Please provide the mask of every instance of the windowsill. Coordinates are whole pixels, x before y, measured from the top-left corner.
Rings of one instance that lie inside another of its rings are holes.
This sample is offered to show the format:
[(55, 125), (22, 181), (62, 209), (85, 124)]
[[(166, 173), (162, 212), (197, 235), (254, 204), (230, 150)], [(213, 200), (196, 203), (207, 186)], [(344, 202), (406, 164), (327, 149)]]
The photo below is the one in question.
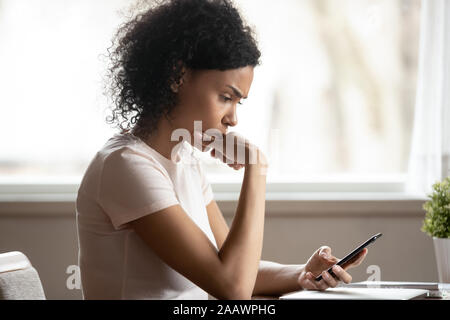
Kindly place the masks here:
[[(398, 192), (266, 192), (266, 201), (291, 201), (295, 202), (310, 201), (424, 201), (427, 199), (416, 195), (409, 194)], [(237, 201), (239, 197), (239, 192), (214, 192), (215, 201)]]
[[(319, 215), (348, 216), (424, 216), (422, 206), (426, 199), (398, 193), (352, 193), (327, 192), (323, 193), (266, 193), (266, 216), (315, 216)], [(56, 194), (0, 194), (0, 215), (42, 215), (75, 216), (76, 193), (60, 193)], [(214, 193), (214, 197), (225, 216), (232, 217), (236, 209), (239, 193)]]
[[(410, 195), (403, 193), (361, 192), (266, 192), (266, 201), (287, 201), (291, 202), (314, 201), (400, 201), (424, 201), (428, 199), (418, 196)], [(4, 193), (0, 195), (0, 202), (76, 202), (77, 193)], [(239, 192), (214, 192), (214, 199), (218, 202), (236, 202), (239, 198)]]
[[(289, 181), (267, 182), (266, 189), (266, 199), (270, 201), (280, 201), (287, 200), (291, 201), (314, 200), (413, 200), (424, 200), (423, 196), (417, 195), (408, 195), (404, 193), (404, 178), (374, 180), (373, 176), (371, 179), (353, 181), (349, 179), (345, 180), (334, 180), (330, 179), (326, 181), (304, 179), (302, 182)], [(32, 201), (45, 202), (49, 201), (64, 202), (75, 201), (80, 183), (80, 177), (52, 178), (38, 177), (26, 180), (22, 178), (0, 180), (0, 202), (7, 201)], [(242, 182), (234, 181), (211, 183), (212, 189), (216, 199), (220, 201), (234, 201), (238, 199), (241, 190)], [(210, 181), (217, 181), (217, 178)]]
[[(397, 215), (424, 215), (422, 205), (427, 199), (421, 195), (407, 194), (403, 192), (404, 183), (400, 180), (381, 180), (379, 181), (354, 182), (324, 181), (320, 182), (314, 181), (298, 183), (292, 182), (268, 183), (266, 189), (266, 209), (267, 215), (309, 215), (313, 214), (334, 215)], [(79, 186), (78, 178), (64, 180), (65, 182), (48, 180), (23, 182), (18, 181), (6, 183), (0, 183), (0, 215), (15, 213), (30, 214), (59, 214), (74, 215), (75, 209), (75, 203)], [(241, 190), (241, 183), (224, 183), (212, 183), (213, 195), (225, 216), (234, 215)]]
[[(422, 206), (427, 199), (422, 197), (403, 193), (390, 193), (374, 192), (370, 193), (356, 192), (303, 192), (301, 193), (291, 192), (285, 193), (266, 193), (266, 215), (273, 216), (306, 216), (329, 215), (338, 216), (418, 216), (423, 217), (424, 213)], [(215, 195), (215, 198), (225, 215), (233, 215), (237, 205), (238, 194), (234, 193), (220, 193)]]

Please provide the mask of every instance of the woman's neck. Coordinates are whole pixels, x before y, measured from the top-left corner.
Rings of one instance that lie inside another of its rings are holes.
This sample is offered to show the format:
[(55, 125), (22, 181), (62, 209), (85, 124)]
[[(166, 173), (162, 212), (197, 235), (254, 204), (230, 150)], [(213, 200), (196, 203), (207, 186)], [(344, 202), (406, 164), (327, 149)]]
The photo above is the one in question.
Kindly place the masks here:
[(171, 160), (171, 156), (173, 148), (180, 142), (178, 141), (171, 141), (171, 138), (173, 129), (166, 119), (162, 119), (158, 124), (157, 129), (150, 134), (146, 137), (141, 137), (136, 131), (134, 127), (130, 132), (134, 135), (138, 137), (145, 143), (153, 149), (155, 150), (167, 159)]

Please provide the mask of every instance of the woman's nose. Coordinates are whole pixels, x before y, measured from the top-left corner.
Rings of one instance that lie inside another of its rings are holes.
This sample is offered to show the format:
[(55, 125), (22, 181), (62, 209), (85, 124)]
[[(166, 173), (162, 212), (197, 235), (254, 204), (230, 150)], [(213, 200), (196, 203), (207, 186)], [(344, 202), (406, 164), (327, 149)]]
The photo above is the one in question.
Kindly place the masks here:
[(226, 115), (225, 119), (225, 123), (230, 126), (236, 126), (238, 122), (236, 110), (236, 108), (234, 105), (230, 112)]

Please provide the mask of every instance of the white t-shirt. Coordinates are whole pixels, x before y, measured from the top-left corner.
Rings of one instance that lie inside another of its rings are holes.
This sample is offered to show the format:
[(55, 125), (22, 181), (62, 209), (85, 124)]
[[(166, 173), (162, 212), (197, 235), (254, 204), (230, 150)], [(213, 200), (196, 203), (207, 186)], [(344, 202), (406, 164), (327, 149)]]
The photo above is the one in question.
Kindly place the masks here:
[(167, 159), (140, 139), (129, 133), (113, 135), (91, 161), (81, 182), (76, 203), (76, 211), (79, 251), (78, 261), (81, 273), (83, 299), (209, 299), (206, 292), (162, 261), (127, 223), (178, 203), (207, 236), (214, 246), (217, 247), (207, 216), (206, 206), (213, 198), (211, 187), (205, 176), (199, 159), (193, 153), (193, 147), (184, 141), (177, 153), (176, 162)]

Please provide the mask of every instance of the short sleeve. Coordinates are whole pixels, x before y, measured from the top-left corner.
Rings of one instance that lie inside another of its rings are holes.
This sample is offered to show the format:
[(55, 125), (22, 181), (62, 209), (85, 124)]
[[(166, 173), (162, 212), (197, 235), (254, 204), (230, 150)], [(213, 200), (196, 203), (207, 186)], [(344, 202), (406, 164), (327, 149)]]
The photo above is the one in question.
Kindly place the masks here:
[(205, 173), (202, 165), (200, 161), (199, 160), (198, 164), (200, 179), (201, 180), (202, 192), (205, 206), (206, 206), (214, 199), (211, 185)]
[(167, 173), (156, 161), (150, 157), (140, 154), (133, 150), (126, 148), (115, 151), (108, 155), (104, 162), (99, 184), (98, 199), (99, 204), (110, 218), (113, 225), (116, 230), (125, 224), (144, 216), (166, 208), (173, 205), (179, 204), (172, 182)]

